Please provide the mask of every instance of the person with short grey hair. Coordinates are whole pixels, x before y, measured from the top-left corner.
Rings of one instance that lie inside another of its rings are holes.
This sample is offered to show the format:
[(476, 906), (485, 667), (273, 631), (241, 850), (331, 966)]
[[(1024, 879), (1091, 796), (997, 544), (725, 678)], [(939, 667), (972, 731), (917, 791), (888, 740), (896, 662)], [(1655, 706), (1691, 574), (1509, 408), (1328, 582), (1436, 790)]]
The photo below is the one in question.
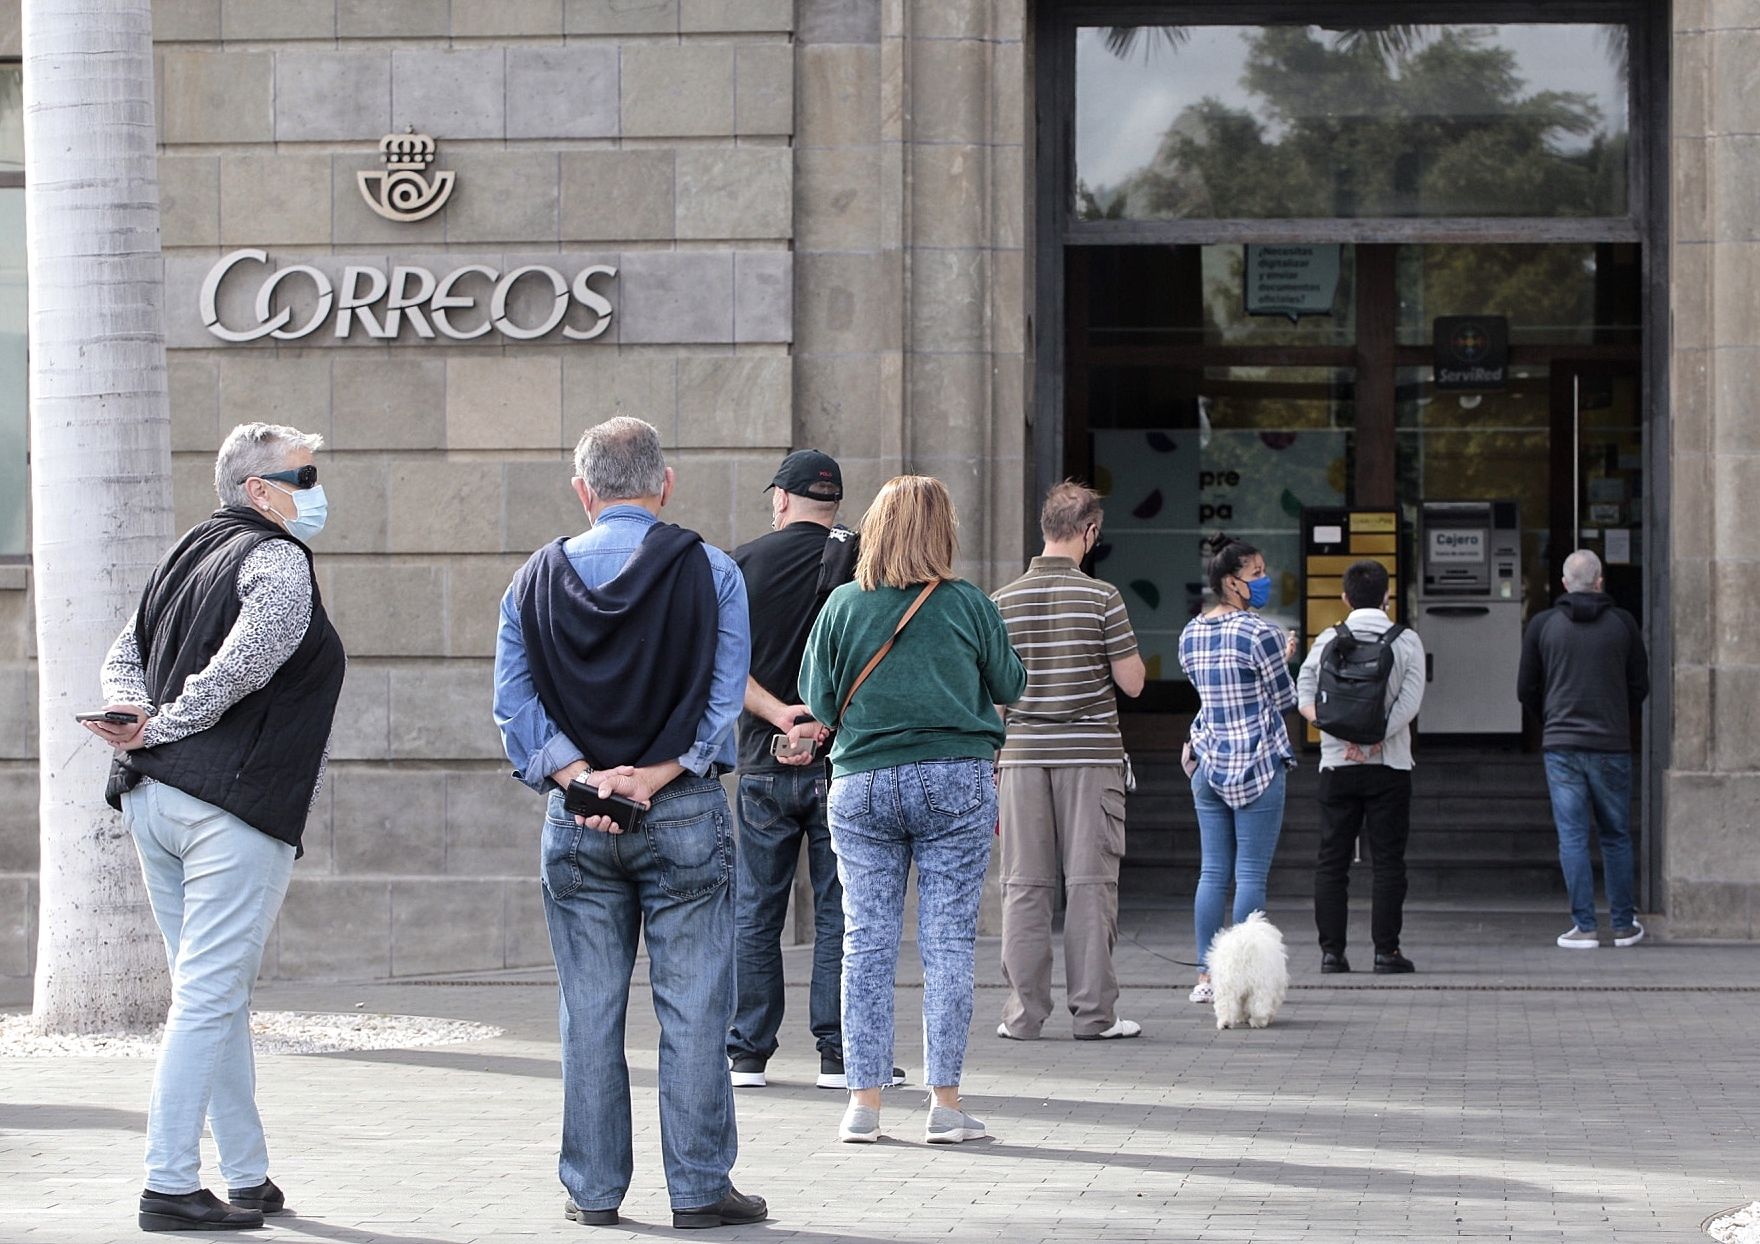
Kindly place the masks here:
[[(496, 649), (493, 712), (517, 779), (547, 798), (539, 851), (544, 909), (559, 978), (564, 1103), (559, 1171), (568, 1219), (584, 1225), (615, 1226), (634, 1166), (624, 1022), (639, 931), (644, 936), (659, 1025), (661, 1147), (675, 1227), (702, 1228), (760, 1221), (768, 1215), (764, 1199), (739, 1193), (730, 1180), (738, 1143), (725, 1043), (735, 999), (732, 820), (719, 776), (735, 764), (734, 730), (745, 696), (751, 643), (744, 583), (734, 561), (693, 532), (659, 519), (676, 486), (654, 426), (623, 416), (589, 428), (577, 444), (571, 485), (589, 521), (585, 532), (552, 540), (532, 555), (503, 596)], [(625, 798), (618, 816), (570, 812), (570, 797)]]
[[(120, 810), (137, 847), (152, 908), (163, 932), (172, 978), (172, 997), (148, 1114), (146, 1176), (139, 1204), (139, 1225), (148, 1231), (260, 1227), (264, 1215), (284, 1212), (285, 1196), (268, 1177), (266, 1143), (255, 1103), (249, 1003), (266, 940), (289, 884), (310, 808), (320, 787), (346, 664), (342, 643), (323, 608), (307, 543), (323, 528), (328, 507), (313, 455), (323, 438), (283, 426), (255, 423), (233, 428), (216, 456), (215, 485), (222, 507), (191, 529), (160, 562), (101, 671), (105, 710), (86, 725), (117, 750), (105, 798)], [(201, 1186), (199, 1144), (205, 1120), (214, 1138), (228, 1191), (225, 1202)]]
[(1560, 859), (1572, 908), (1573, 926), (1555, 940), (1564, 949), (1591, 949), (1600, 946), (1589, 841), (1592, 820), (1599, 830), (1614, 947), (1635, 946), (1646, 934), (1634, 911), (1632, 846), (1629, 829), (1632, 782), (1632, 734), (1649, 687), (1647, 655), (1637, 621), (1605, 592), (1600, 559), (1590, 550), (1576, 550), (1566, 558), (1561, 579), (1566, 590), (1553, 607), (1536, 615), (1526, 630), (1518, 678), (1518, 697), (1543, 723), (1544, 759), (1560, 846)]

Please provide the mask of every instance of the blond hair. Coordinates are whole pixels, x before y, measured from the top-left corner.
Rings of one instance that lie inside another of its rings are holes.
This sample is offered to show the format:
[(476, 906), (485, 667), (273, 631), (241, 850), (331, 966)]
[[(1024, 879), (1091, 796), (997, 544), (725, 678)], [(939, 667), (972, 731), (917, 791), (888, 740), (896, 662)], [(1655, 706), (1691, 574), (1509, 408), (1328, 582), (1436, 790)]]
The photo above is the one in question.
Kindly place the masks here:
[(1048, 542), (1068, 541), (1081, 536), (1089, 525), (1099, 525), (1103, 516), (1101, 496), (1098, 492), (1073, 480), (1066, 480), (1050, 488), (1041, 511), (1040, 524), (1042, 536)]
[(957, 514), (945, 484), (932, 476), (900, 475), (883, 485), (862, 519), (855, 580), (865, 592), (883, 585), (902, 588), (937, 580), (956, 580), (952, 565), (957, 554)]

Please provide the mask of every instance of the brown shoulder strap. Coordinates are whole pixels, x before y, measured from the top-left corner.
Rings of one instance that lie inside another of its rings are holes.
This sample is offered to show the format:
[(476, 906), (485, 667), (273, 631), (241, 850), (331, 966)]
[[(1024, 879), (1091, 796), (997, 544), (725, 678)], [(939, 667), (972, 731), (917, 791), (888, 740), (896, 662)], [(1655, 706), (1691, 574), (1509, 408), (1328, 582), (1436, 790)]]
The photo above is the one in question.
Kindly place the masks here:
[(926, 584), (896, 625), (892, 634), (861, 670), (849, 689), (839, 710), (838, 721), (839, 726), (852, 700), (862, 684), (890, 651), (905, 626), (918, 611), (939, 585), (940, 580), (933, 580)]

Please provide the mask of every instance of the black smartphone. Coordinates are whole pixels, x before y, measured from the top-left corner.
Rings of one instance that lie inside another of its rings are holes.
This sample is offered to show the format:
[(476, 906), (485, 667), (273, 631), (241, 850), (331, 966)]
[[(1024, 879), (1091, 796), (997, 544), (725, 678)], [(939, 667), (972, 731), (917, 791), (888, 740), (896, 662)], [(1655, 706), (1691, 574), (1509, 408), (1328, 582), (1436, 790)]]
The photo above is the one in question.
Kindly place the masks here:
[(599, 795), (596, 783), (586, 778), (575, 778), (565, 790), (565, 810), (574, 815), (590, 817), (596, 816), (609, 818), (625, 832), (635, 829), (643, 809), (640, 804), (623, 796), (614, 794), (605, 799)]
[(110, 724), (122, 725), (127, 724), (136, 724), (139, 720), (138, 714), (116, 711), (100, 711), (75, 714), (75, 720), (79, 722), (91, 722), (100, 721)]

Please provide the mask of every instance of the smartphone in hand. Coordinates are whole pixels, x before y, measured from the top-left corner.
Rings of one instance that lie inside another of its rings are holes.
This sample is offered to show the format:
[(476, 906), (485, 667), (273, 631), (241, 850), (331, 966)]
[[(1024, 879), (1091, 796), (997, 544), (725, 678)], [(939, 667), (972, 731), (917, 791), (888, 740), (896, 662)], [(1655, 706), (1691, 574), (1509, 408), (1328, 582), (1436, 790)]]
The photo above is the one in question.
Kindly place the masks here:
[(75, 714), (75, 721), (80, 722), (102, 722), (114, 725), (132, 725), (138, 723), (140, 719), (137, 714), (119, 711), (99, 711)]
[(586, 817), (603, 817), (611, 820), (624, 832), (635, 829), (643, 810), (642, 805), (621, 795), (614, 794), (608, 797), (601, 797), (598, 792), (597, 783), (587, 776), (573, 779), (565, 791), (565, 810), (574, 815)]
[(811, 755), (816, 749), (816, 742), (810, 738), (794, 740), (787, 734), (777, 733), (772, 736), (770, 744), (770, 752), (773, 757), (780, 759), (794, 758), (803, 755)]

